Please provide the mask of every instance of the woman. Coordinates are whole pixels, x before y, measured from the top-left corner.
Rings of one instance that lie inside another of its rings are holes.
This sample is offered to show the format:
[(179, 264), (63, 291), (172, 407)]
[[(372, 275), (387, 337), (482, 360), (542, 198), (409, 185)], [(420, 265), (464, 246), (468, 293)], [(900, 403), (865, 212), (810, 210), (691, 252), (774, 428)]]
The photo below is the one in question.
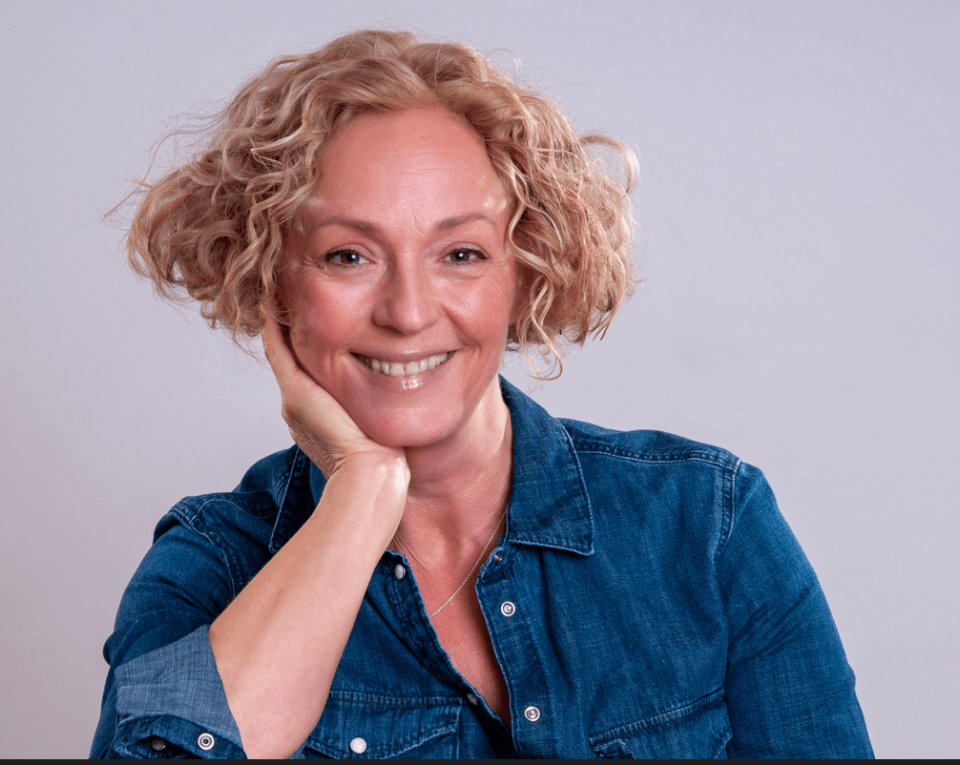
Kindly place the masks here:
[(421, 43), (408, 33), (361, 32), (336, 40), (316, 53), (281, 59), (239, 92), (205, 151), (149, 189), (137, 213), (128, 243), (135, 266), (165, 294), (184, 287), (212, 323), (262, 338), (296, 447), (256, 463), (233, 492), (184, 499), (159, 524), (152, 547), (125, 593), (105, 655), (110, 665), (94, 756), (569, 757), (865, 756), (871, 752), (850, 672), (820, 588), (760, 473), (722, 450), (651, 432), (620, 433), (552, 417), (496, 375), (506, 347), (558, 349), (560, 337), (578, 342), (605, 328), (630, 288), (628, 180), (624, 183), (586, 151), (591, 143), (612, 146), (631, 168), (630, 153), (606, 138), (579, 138), (556, 108), (461, 45)]

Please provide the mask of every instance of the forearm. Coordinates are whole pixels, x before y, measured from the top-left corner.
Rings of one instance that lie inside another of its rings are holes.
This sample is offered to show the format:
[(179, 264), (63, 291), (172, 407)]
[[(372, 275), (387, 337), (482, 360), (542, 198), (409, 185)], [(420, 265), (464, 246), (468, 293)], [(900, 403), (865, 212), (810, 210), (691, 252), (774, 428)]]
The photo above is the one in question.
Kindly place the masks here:
[(403, 458), (391, 459), (378, 454), (361, 454), (344, 464), (329, 479), (317, 509), (300, 530), (259, 573), (210, 627), (209, 637), (230, 708), (237, 723), (248, 757), (287, 757), (297, 749), (319, 720), (334, 675), (374, 568), (394, 534), (404, 506), (409, 474)]

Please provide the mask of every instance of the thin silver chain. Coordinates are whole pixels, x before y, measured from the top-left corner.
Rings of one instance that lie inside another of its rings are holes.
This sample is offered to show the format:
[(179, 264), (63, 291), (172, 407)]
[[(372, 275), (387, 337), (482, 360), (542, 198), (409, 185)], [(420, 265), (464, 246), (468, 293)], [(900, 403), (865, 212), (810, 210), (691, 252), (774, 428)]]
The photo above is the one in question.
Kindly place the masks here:
[(456, 597), (470, 579), (479, 566), (496, 534), (504, 520), (506, 513), (506, 508), (505, 508), (496, 525), (473, 566), (465, 578), (449, 598), (428, 617), (432, 619)]

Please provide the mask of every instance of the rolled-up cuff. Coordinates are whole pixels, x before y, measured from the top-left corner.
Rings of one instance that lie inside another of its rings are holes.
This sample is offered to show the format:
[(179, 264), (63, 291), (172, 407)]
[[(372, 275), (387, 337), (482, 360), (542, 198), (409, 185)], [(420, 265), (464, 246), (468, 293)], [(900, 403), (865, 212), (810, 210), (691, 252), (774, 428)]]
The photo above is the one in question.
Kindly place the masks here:
[(174, 643), (143, 655), (117, 668), (117, 725), (113, 749), (120, 757), (161, 758), (181, 756), (183, 752), (206, 758), (244, 758), (239, 730), (229, 708), (208, 637), (208, 626), (203, 626)]

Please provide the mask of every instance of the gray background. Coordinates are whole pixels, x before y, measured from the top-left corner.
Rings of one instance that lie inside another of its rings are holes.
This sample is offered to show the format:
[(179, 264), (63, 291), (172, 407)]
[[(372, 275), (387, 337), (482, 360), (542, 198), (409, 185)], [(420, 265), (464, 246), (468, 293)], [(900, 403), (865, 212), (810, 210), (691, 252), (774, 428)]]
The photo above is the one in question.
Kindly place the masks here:
[(658, 428), (726, 447), (766, 471), (788, 519), (821, 577), (859, 682), (859, 694), (878, 755), (942, 757), (960, 755), (960, 683), (956, 490), (958, 375), (960, 5), (956, 2), (502, 2), (290, 2), (0, 2), (2, 330), (2, 554), (0, 558), (0, 756), (85, 756), (96, 723), (105, 666), (100, 656), (122, 589), (148, 546), (155, 520), (182, 495), (229, 489), (255, 459), (290, 443), (267, 369), (206, 329), (193, 312), (161, 305), (125, 268), (118, 255), (119, 231), (101, 222), (171, 116), (228, 95), (247, 75), (281, 52), (310, 48), (354, 27), (385, 24), (467, 39), (483, 49), (506, 48), (521, 58), (523, 70), (568, 107), (581, 129), (604, 129), (640, 150), (643, 186), (635, 196), (644, 227), (643, 286), (603, 341), (571, 355), (561, 380), (533, 387), (508, 363), (508, 373), (555, 413), (620, 428)]

